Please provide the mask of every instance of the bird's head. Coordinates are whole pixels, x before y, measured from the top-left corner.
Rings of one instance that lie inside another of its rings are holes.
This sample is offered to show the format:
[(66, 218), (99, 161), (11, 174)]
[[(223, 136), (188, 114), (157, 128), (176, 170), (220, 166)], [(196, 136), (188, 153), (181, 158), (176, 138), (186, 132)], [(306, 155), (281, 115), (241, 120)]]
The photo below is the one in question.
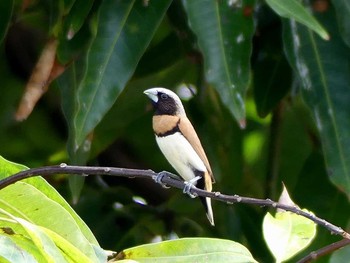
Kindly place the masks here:
[(186, 116), (185, 110), (179, 97), (172, 91), (164, 88), (156, 87), (157, 88), (153, 88), (145, 90), (144, 93), (145, 94), (150, 98), (154, 107), (156, 111), (155, 112), (156, 115), (173, 115)]

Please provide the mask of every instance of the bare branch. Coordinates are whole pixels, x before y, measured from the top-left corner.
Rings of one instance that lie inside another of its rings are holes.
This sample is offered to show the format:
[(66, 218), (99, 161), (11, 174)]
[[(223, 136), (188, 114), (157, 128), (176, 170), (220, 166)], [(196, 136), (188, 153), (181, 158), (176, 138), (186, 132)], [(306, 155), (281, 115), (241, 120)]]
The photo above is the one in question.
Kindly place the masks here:
[(316, 251), (312, 252), (308, 255), (297, 262), (298, 263), (307, 263), (315, 260), (320, 258), (320, 257), (331, 253), (345, 246), (350, 244), (350, 240), (348, 239), (343, 239), (341, 240), (336, 242), (322, 248)]
[[(124, 168), (106, 167), (78, 166), (73, 166), (65, 164), (59, 164), (61, 165), (41, 167), (25, 170), (4, 179), (0, 181), (0, 189), (1, 189), (20, 180), (40, 175), (45, 176), (57, 174), (73, 174), (86, 176), (87, 175), (97, 175), (120, 176), (131, 178), (146, 178), (155, 180), (157, 176), (162, 175), (161, 182), (166, 185), (180, 189), (184, 189), (185, 183), (177, 176), (168, 172), (163, 172), (157, 173), (151, 170), (129, 169)], [(325, 220), (318, 217), (311, 213), (303, 211), (296, 206), (292, 206), (279, 203), (269, 199), (260, 199), (247, 197), (243, 197), (236, 195), (226, 195), (219, 192), (208, 192), (204, 190), (193, 187), (190, 191), (192, 195), (207, 197), (229, 204), (240, 203), (251, 204), (261, 206), (267, 206), (282, 209), (299, 215), (308, 218), (317, 224), (326, 228), (333, 234), (339, 235), (346, 239), (350, 239), (350, 234), (345, 231), (340, 227), (336, 226)]]

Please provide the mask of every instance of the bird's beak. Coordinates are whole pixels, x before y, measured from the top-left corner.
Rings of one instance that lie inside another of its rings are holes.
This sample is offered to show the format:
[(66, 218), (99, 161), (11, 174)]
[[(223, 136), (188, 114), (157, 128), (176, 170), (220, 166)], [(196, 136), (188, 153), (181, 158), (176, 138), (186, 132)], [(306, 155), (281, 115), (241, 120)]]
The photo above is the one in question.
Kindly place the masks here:
[(158, 101), (158, 95), (157, 97), (158, 91), (155, 89), (148, 89), (143, 92), (143, 93), (147, 95), (153, 102), (157, 103)]

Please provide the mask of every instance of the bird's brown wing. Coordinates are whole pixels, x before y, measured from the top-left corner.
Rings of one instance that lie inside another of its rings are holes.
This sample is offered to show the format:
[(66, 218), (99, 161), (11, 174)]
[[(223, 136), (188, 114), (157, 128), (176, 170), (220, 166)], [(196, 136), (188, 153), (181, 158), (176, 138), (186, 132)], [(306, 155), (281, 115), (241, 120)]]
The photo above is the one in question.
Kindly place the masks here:
[[(195, 151), (203, 162), (208, 171), (212, 183), (216, 182), (215, 181), (209, 162), (203, 148), (199, 139), (191, 123), (187, 117), (181, 117), (180, 121), (178, 125), (180, 131), (183, 135), (189, 142), (191, 144)], [(211, 188), (211, 183), (209, 187), (208, 182), (206, 182), (206, 189)]]

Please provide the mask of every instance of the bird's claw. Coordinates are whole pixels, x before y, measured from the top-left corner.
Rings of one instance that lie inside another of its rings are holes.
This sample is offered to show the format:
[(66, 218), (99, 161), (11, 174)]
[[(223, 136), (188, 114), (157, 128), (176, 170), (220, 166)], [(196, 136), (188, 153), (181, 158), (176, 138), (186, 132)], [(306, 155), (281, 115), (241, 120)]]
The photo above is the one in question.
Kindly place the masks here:
[(171, 188), (162, 182), (164, 176), (168, 174), (166, 171), (163, 171), (157, 174), (157, 175), (153, 177), (154, 181), (159, 184), (164, 188), (168, 188), (166, 189)]
[(187, 194), (192, 198), (194, 198), (198, 196), (196, 193), (192, 194), (191, 191), (192, 187), (193, 189), (194, 183), (196, 183), (199, 179), (203, 178), (200, 176), (196, 176), (196, 177), (192, 179), (189, 181), (185, 181), (185, 186), (183, 190), (183, 193)]

